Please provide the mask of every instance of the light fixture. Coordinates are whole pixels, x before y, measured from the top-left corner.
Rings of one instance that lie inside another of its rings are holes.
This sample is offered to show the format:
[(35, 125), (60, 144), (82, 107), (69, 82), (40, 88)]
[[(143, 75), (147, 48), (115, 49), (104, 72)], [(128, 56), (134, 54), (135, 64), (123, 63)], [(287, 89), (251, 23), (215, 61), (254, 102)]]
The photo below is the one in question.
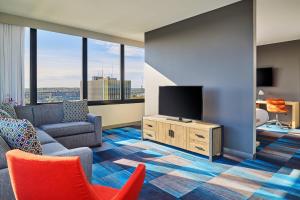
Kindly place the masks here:
[(261, 101), (263, 98), (261, 98), (265, 95), (264, 94), (263, 90), (259, 90), (258, 95), (258, 96)]

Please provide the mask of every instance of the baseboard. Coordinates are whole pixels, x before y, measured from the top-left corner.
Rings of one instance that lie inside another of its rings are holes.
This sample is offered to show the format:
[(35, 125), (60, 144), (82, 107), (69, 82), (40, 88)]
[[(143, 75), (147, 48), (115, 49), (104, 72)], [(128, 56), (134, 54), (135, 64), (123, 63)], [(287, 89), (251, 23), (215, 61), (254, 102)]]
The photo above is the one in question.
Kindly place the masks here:
[(224, 154), (227, 155), (235, 157), (242, 159), (255, 159), (255, 155), (252, 155), (252, 154), (240, 151), (228, 148), (225, 148), (224, 146)]
[(105, 126), (103, 126), (103, 130), (111, 129), (116, 128), (124, 127), (129, 126), (133, 126), (137, 125), (139, 126), (141, 125), (141, 121), (137, 121), (135, 122), (125, 123), (113, 125)]

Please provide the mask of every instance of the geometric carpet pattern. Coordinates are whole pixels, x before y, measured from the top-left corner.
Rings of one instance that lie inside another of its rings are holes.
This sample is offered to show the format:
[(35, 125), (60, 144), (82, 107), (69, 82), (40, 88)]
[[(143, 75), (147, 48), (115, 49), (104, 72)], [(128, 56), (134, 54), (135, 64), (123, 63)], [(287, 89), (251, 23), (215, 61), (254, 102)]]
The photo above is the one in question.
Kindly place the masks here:
[(283, 133), (296, 133), (300, 134), (300, 129), (296, 129), (290, 128), (292, 129), (284, 128), (280, 128), (279, 126), (273, 125), (264, 125), (266, 124), (262, 125), (258, 127), (257, 126), (257, 130), (266, 131), (272, 132)]
[(117, 188), (121, 188), (139, 163), (144, 163), (146, 166), (146, 176), (144, 185), (139, 199), (146, 200), (164, 200), (181, 199), (185, 200), (216, 199), (228, 200), (251, 199), (300, 199), (300, 136), (280, 133), (261, 131), (258, 132), (258, 139), (261, 143), (255, 160), (239, 160), (234, 158), (226, 157), (216, 158), (213, 162), (209, 162), (206, 157), (176, 148), (145, 140), (141, 142), (141, 133), (140, 129), (129, 127), (106, 130), (103, 133), (103, 145), (93, 149), (93, 170), (92, 181), (93, 183)]

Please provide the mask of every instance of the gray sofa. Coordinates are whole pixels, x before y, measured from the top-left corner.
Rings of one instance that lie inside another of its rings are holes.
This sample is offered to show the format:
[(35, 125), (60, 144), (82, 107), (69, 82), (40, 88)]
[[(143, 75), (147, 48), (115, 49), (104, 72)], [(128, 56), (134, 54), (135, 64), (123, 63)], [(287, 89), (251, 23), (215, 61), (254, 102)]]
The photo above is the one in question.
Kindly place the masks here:
[[(88, 114), (88, 120), (85, 122), (71, 122), (63, 123), (63, 109), (62, 104), (42, 104), (44, 105), (26, 106), (15, 107), (18, 118), (23, 119), (28, 119), (36, 128), (37, 132), (37, 136), (42, 145), (43, 153), (44, 155), (63, 156), (79, 156), (84, 170), (88, 179), (90, 180), (92, 173), (92, 165), (93, 159), (92, 150), (88, 147), (101, 145), (102, 141), (102, 128), (101, 117), (90, 114)], [(14, 198), (8, 172), (6, 160), (4, 152), (0, 152), (0, 200), (10, 200)]]

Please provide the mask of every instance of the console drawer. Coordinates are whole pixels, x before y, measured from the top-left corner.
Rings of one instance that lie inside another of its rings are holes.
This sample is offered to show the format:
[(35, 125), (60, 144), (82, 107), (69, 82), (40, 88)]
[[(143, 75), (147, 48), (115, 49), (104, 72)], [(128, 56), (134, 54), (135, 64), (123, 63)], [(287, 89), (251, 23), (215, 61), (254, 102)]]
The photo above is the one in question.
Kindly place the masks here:
[(200, 129), (190, 128), (189, 131), (189, 138), (190, 140), (194, 140), (202, 142), (208, 142), (209, 140), (209, 131), (202, 130)]
[(152, 131), (156, 131), (156, 121), (149, 120), (145, 120), (144, 118), (143, 123), (143, 129), (146, 130), (144, 129)]
[(154, 131), (152, 131), (144, 129), (143, 131), (143, 135), (144, 139), (156, 140), (156, 135)]
[(189, 144), (188, 145), (188, 150), (198, 153), (208, 156), (209, 156), (209, 147), (207, 143), (203, 142), (197, 142), (197, 141), (195, 142), (194, 140), (190, 140)]

